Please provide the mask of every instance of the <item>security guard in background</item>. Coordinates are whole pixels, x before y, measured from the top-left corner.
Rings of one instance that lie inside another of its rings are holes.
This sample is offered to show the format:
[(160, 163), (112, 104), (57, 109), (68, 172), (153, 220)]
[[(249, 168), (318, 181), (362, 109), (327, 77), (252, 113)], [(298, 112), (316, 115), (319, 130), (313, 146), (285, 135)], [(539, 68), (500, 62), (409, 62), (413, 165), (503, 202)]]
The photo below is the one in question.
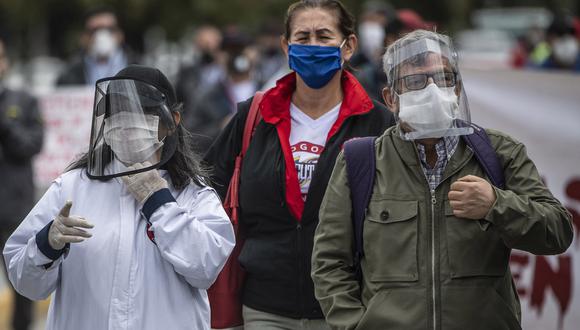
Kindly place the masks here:
[[(32, 159), (42, 149), (43, 135), (43, 126), (36, 99), (26, 92), (9, 90), (4, 85), (4, 78), (8, 70), (9, 65), (4, 40), (0, 38), (0, 183), (0, 249), (2, 249), (11, 233), (15, 230), (34, 204), (35, 191), (33, 182)], [(32, 301), (15, 293), (14, 305), (12, 317), (12, 326), (14, 330), (28, 329), (32, 318)], [(0, 262), (4, 266), (5, 262)]]

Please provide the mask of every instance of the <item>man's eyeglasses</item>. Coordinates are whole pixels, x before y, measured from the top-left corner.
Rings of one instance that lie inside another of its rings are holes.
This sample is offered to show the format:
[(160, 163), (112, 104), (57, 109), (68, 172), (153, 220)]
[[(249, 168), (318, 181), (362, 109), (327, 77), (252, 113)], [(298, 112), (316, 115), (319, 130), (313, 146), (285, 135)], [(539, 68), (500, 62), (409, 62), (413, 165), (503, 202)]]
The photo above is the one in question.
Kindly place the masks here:
[(428, 83), (429, 78), (433, 78), (432, 79), (436, 86), (441, 87), (454, 87), (456, 84), (456, 74), (453, 72), (439, 72), (435, 73), (431, 73), (415, 74), (410, 75), (397, 79), (396, 90), (399, 93), (403, 91), (403, 84), (406, 91), (413, 91), (420, 90), (426, 87)]

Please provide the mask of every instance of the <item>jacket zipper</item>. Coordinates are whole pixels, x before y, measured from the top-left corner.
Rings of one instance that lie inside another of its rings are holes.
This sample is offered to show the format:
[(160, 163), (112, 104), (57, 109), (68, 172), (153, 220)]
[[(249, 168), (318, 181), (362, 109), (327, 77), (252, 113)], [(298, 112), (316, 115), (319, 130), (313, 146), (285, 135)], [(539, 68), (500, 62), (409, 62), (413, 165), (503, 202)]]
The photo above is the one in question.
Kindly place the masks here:
[(298, 292), (298, 296), (300, 308), (301, 313), (304, 315), (303, 290), (304, 283), (302, 275), (303, 271), (302, 262), (302, 238), (301, 240), (302, 232), (302, 226), (301, 222), (298, 222), (296, 227), (297, 239), (297, 254), (299, 285)]
[(435, 206), (437, 202), (435, 195), (435, 190), (431, 190), (431, 271), (432, 293), (433, 315), (433, 328), (437, 330), (436, 309), (436, 293), (435, 272), (436, 272), (435, 265), (436, 260), (435, 259)]
[[(436, 288), (435, 277), (436, 273), (435, 262), (435, 248), (436, 250), (435, 241), (435, 208), (437, 201), (435, 194), (435, 189), (430, 189), (431, 205), (431, 275), (432, 289), (433, 317), (433, 330), (438, 328), (437, 321)], [(472, 157), (470, 157), (459, 166), (451, 173), (447, 176), (442, 179), (437, 186), (438, 187), (445, 181), (450, 177), (461, 170), (469, 160)]]

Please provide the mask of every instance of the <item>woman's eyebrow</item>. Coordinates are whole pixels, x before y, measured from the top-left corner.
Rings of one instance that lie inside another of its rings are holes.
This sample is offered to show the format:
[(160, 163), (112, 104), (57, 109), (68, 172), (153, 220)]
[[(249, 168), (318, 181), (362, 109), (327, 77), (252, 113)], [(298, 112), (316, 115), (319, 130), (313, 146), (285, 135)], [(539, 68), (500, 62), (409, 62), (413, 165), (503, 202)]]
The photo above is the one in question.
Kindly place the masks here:
[(294, 36), (298, 37), (302, 37), (310, 35), (310, 31), (306, 30), (302, 30), (300, 31), (296, 31), (294, 34)]
[(332, 34), (333, 32), (333, 31), (327, 28), (320, 28), (322, 29), (317, 29), (316, 32), (317, 35), (326, 34)]

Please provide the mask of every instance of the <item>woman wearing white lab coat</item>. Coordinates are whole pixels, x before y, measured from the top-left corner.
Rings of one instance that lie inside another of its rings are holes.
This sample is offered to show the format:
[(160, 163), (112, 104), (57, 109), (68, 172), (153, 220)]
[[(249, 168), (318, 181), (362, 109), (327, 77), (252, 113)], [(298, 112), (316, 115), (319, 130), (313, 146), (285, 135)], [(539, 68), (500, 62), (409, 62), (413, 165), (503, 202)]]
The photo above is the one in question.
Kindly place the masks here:
[(41, 300), (53, 294), (46, 329), (209, 329), (210, 313), (206, 290), (214, 281), (234, 246), (234, 233), (214, 189), (207, 187), (197, 159), (185, 144), (183, 128), (179, 125), (180, 115), (172, 86), (160, 71), (142, 66), (130, 66), (109, 80), (97, 82), (90, 151), (53, 182), (48, 190), (9, 239), (3, 252), (10, 280), (17, 291), (30, 299)]

